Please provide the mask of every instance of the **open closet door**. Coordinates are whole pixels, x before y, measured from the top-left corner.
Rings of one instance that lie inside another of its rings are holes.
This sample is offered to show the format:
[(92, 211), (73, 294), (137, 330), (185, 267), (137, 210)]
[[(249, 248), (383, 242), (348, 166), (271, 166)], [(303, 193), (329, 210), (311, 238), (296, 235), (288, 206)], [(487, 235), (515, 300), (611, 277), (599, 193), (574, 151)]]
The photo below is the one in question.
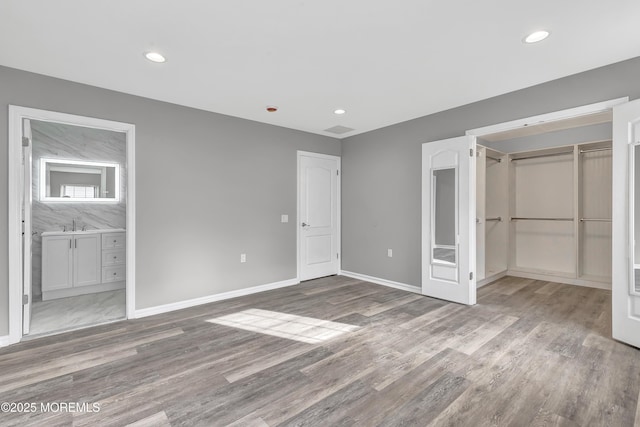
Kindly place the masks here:
[(613, 249), (612, 270), (612, 334), (614, 338), (636, 347), (640, 347), (640, 99), (613, 108), (613, 188), (612, 245)]
[(476, 203), (475, 196), (476, 140), (472, 135), (427, 143), (422, 145), (422, 293), (428, 296), (469, 305), (476, 304), (476, 283), (474, 275), (475, 257), (475, 219)]
[(23, 287), (23, 335), (29, 334), (30, 329), (32, 297), (31, 293), (32, 283), (31, 270), (32, 272), (32, 240), (31, 207), (32, 183), (31, 179), (32, 169), (32, 138), (30, 120), (24, 119), (23, 124), (22, 165), (22, 190), (21, 192), (22, 218), (23, 229), (22, 233)]

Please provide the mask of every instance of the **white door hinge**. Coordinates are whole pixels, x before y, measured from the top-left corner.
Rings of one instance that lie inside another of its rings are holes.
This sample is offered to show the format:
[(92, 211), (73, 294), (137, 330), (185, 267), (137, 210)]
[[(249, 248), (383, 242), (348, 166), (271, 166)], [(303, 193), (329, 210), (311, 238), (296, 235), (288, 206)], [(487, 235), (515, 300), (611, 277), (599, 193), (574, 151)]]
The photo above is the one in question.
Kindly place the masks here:
[(473, 157), (474, 156), (474, 152), (473, 148), (470, 148), (470, 157)]
[(473, 280), (473, 272), (470, 272), (469, 276), (469, 280)]
[(22, 305), (23, 303), (23, 305), (27, 305), (29, 301), (29, 296), (27, 295), (23, 295)]

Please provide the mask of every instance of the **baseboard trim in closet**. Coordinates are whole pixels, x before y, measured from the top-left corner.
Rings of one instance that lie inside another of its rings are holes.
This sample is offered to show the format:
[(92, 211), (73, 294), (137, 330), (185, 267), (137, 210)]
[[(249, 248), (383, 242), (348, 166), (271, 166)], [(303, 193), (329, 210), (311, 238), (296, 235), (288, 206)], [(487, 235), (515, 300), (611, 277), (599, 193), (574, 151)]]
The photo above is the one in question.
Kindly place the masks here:
[(419, 287), (375, 277), (353, 272), (341, 270), (339, 273), (340, 275), (369, 282), (393, 288), (415, 293), (421, 294), (421, 288)]
[(494, 274), (490, 276), (478, 281), (476, 287), (480, 288), (491, 283), (504, 277), (508, 275), (506, 270), (499, 273)]
[(192, 307), (213, 302), (229, 299), (261, 292), (299, 284), (301, 282), (296, 278), (252, 287), (206, 296), (178, 302), (172, 303), (136, 310), (136, 318), (140, 318), (169, 312)]
[(4, 347), (9, 345), (11, 343), (9, 335), (4, 335), (6, 336), (0, 336), (0, 347)]
[(609, 283), (564, 277), (561, 277), (549, 275), (512, 270), (508, 270), (505, 275), (510, 276), (529, 279), (540, 280), (573, 285), (607, 290), (611, 290), (611, 284)]

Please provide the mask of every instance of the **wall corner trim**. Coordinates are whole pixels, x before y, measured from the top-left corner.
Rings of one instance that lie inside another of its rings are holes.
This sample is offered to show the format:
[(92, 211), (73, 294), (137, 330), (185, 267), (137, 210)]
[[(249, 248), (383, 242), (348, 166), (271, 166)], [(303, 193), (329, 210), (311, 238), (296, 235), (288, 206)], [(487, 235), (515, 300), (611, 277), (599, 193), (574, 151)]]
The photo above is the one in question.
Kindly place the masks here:
[(369, 282), (381, 285), (410, 292), (415, 293), (421, 294), (421, 288), (419, 287), (397, 282), (375, 277), (349, 271), (341, 270), (339, 273), (340, 275)]
[(214, 302), (220, 301), (270, 290), (286, 287), (299, 284), (301, 282), (296, 278), (287, 280), (265, 284), (247, 288), (206, 296), (183, 301), (141, 309), (135, 311), (135, 317), (140, 318), (169, 312)]

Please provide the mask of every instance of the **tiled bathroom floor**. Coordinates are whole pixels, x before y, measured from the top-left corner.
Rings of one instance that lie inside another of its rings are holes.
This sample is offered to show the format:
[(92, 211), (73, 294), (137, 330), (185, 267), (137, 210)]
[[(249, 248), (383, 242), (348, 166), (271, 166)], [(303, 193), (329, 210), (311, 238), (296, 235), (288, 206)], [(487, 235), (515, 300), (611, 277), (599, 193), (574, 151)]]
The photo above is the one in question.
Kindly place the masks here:
[(32, 308), (31, 326), (29, 336), (37, 335), (66, 330), (76, 329), (85, 326), (98, 324), (125, 318), (125, 289), (113, 291), (96, 293), (33, 303)]

